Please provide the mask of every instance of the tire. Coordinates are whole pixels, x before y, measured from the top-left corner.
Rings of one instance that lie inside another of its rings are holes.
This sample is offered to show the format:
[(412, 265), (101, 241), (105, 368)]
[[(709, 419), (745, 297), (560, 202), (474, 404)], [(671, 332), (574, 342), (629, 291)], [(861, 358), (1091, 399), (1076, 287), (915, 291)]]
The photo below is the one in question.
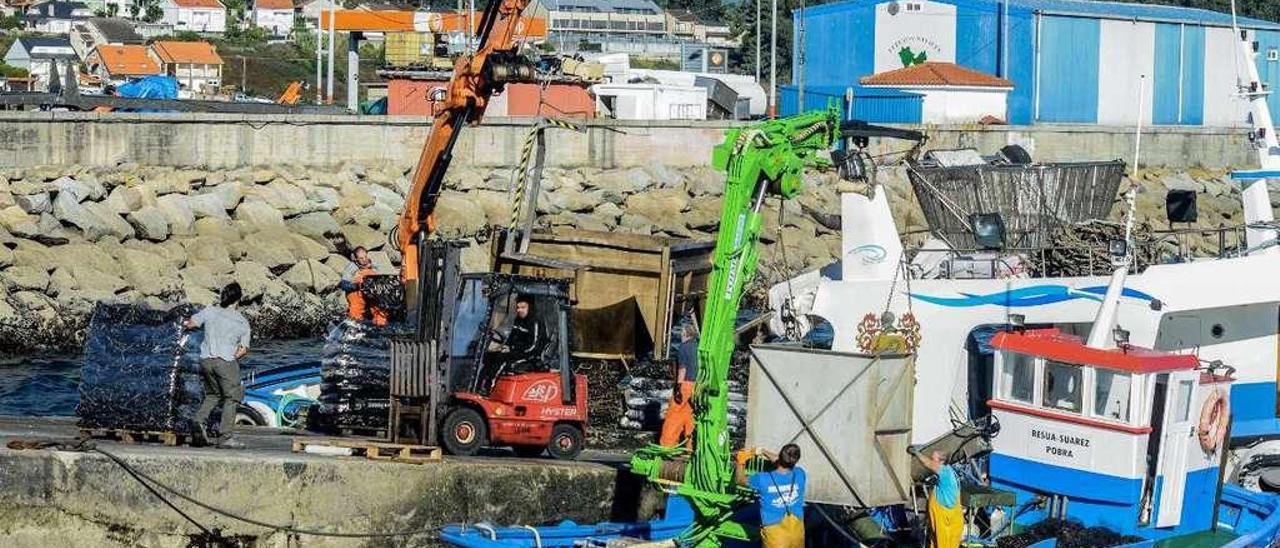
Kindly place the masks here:
[(234, 423), (238, 426), (267, 426), (267, 421), (258, 411), (250, 407), (241, 405), (237, 409)]
[(516, 455), (523, 458), (536, 458), (542, 456), (546, 448), (542, 446), (537, 446), (520, 445), (516, 446), (511, 446)]
[(474, 409), (467, 407), (460, 407), (454, 409), (446, 416), (442, 433), (443, 445), (447, 452), (454, 455), (467, 456), (473, 455), (488, 444), (488, 437), (487, 424), (483, 416)]
[(1010, 165), (1031, 165), (1033, 160), (1029, 152), (1024, 147), (1015, 144), (1007, 145), (1000, 149), (1000, 154)]
[(550, 440), (547, 448), (552, 457), (561, 460), (571, 460), (576, 459), (583, 449), (585, 443), (582, 429), (575, 425), (562, 423), (555, 426), (552, 431)]

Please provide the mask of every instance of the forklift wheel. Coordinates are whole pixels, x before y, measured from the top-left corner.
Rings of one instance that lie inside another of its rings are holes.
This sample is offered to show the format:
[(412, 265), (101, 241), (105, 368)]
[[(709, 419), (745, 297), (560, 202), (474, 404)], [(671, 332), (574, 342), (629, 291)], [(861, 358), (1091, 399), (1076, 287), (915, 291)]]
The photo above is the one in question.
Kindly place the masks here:
[(571, 424), (558, 424), (552, 429), (551, 439), (548, 445), (548, 450), (552, 457), (562, 460), (573, 460), (582, 452), (584, 444), (584, 435), (580, 428)]
[(487, 425), (483, 417), (474, 409), (467, 407), (459, 407), (450, 412), (444, 421), (443, 436), (443, 443), (449, 454), (466, 456), (473, 455), (481, 448), (488, 444), (488, 438)]

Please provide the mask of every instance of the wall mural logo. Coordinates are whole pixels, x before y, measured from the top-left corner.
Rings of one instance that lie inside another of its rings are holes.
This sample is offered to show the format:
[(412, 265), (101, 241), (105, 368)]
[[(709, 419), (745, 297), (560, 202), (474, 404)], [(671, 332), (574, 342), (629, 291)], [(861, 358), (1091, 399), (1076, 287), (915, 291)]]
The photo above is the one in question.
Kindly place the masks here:
[(922, 64), (928, 61), (927, 51), (922, 51), (917, 54), (909, 47), (904, 47), (899, 50), (898, 54), (902, 63), (904, 68), (914, 65)]
[(878, 264), (884, 262), (888, 254), (887, 250), (881, 246), (876, 244), (866, 244), (856, 247), (850, 250), (849, 255), (858, 256), (862, 265), (867, 265)]
[[(941, 297), (911, 293), (912, 298), (940, 306), (962, 308), (990, 305), (1010, 307), (1014, 308), (1038, 306), (1080, 299), (1086, 299), (1101, 302), (1106, 292), (1106, 286), (1094, 286), (1075, 289), (1062, 285), (1039, 285), (1009, 290), (983, 295), (979, 294), (961, 293), (962, 297)], [(1125, 288), (1122, 292), (1122, 296), (1148, 302), (1155, 301), (1154, 297), (1141, 291)]]
[(956, 58), (957, 31), (956, 26), (956, 6), (940, 2), (922, 1), (880, 3), (876, 8), (875, 29), (874, 72), (879, 73), (917, 65), (928, 62), (954, 62)]

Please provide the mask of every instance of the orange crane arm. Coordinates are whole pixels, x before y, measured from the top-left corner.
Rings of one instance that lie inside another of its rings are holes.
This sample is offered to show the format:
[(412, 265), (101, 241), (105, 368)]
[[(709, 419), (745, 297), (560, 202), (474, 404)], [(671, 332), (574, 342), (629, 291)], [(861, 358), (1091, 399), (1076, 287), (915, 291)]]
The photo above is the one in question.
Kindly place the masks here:
[(419, 274), (419, 246), (424, 244), (435, 228), (433, 214), (461, 127), (465, 124), (476, 124), (482, 119), (489, 98), (507, 82), (532, 80), (534, 68), (518, 59), (516, 37), (521, 25), (520, 16), (531, 0), (490, 0), (478, 24), (478, 47), (474, 54), (461, 56), (456, 60), (453, 75), (445, 93), (442, 107), (435, 116), (431, 132), (413, 174), (412, 184), (397, 226), (396, 240), (403, 254), (402, 277), (406, 283), (416, 282)]

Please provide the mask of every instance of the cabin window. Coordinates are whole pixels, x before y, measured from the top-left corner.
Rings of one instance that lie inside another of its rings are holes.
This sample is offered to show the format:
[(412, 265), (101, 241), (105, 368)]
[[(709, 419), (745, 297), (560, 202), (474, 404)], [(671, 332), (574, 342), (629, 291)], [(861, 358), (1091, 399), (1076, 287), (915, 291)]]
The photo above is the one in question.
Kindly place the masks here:
[(1176, 395), (1175, 412), (1178, 420), (1184, 422), (1190, 419), (1191, 398), (1193, 389), (1193, 381), (1189, 380), (1183, 380), (1178, 383)]
[(1076, 366), (1060, 362), (1047, 361), (1045, 369), (1042, 406), (1050, 408), (1079, 413), (1082, 408), (1082, 382), (1081, 369)]
[(1101, 369), (1097, 369), (1096, 374), (1096, 383), (1094, 405), (1094, 412), (1096, 416), (1127, 422), (1129, 418), (1129, 409), (1131, 378), (1130, 374), (1117, 372)]
[(1004, 358), (1001, 383), (1002, 387), (1000, 397), (1007, 400), (1032, 403), (1035, 383), (1035, 358), (1030, 356), (1006, 353)]

